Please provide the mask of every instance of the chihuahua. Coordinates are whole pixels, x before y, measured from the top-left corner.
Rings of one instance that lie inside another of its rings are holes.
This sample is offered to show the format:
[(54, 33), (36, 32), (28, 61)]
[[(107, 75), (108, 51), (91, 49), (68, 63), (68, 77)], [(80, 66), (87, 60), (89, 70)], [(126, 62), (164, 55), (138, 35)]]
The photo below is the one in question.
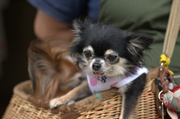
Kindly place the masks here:
[(87, 77), (87, 81), (84, 81), (83, 83), (66, 94), (64, 96), (53, 99), (50, 102), (50, 108), (54, 108), (63, 104), (65, 104), (72, 100), (76, 99), (80, 94), (88, 92), (89, 89), (93, 94), (110, 89), (110, 88), (115, 87), (119, 89), (118, 91), (122, 96), (122, 107), (121, 112), (120, 119), (128, 119), (133, 118), (133, 113), (137, 104), (138, 100), (142, 93), (145, 86), (146, 80), (146, 75), (148, 71), (143, 65), (143, 51), (150, 48), (149, 45), (152, 43), (153, 39), (152, 37), (146, 34), (133, 33), (127, 32), (113, 26), (96, 23), (93, 23), (88, 20), (86, 20), (83, 22), (79, 20), (76, 20), (73, 25), (74, 27), (74, 31), (75, 35), (74, 39), (70, 48), (71, 55), (73, 59), (79, 68), (85, 73)]
[(65, 94), (78, 85), (82, 82), (82, 78), (80, 70), (75, 66), (75, 64), (71, 58), (68, 49), (71, 43), (64, 40), (60, 39), (55, 36), (53, 36), (53, 37), (41, 40), (36, 39), (31, 42), (28, 49), (28, 68), (29, 76), (32, 82), (32, 90), (33, 88), (32, 94), (29, 99), (35, 105), (40, 107), (44, 107), (44, 106), (49, 108), (49, 100), (54, 98)]

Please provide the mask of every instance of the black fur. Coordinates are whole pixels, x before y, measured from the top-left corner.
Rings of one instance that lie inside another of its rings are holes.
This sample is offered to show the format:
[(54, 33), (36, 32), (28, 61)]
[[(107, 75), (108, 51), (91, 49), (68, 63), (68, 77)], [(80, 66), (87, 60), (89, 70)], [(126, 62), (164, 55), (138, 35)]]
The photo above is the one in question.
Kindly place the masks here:
[(124, 104), (125, 104), (124, 107), (124, 113), (125, 111), (124, 115), (124, 118), (126, 119), (127, 116), (127, 119), (128, 119), (129, 114), (135, 107), (137, 103), (138, 99), (142, 93), (143, 90), (145, 86), (146, 80), (146, 75), (145, 73), (143, 74), (133, 81), (131, 85), (130, 85), (128, 89), (125, 93), (125, 99), (126, 97)]

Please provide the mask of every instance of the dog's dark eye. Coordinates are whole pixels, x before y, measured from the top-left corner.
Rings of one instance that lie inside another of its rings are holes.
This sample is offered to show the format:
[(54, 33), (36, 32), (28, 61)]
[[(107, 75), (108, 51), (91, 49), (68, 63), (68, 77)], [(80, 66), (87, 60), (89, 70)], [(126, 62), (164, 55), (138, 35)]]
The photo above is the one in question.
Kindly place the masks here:
[(87, 50), (83, 52), (86, 58), (88, 58), (92, 57), (92, 54), (90, 50)]
[(115, 62), (117, 60), (118, 56), (117, 55), (113, 55), (111, 54), (107, 56), (106, 59), (110, 62)]

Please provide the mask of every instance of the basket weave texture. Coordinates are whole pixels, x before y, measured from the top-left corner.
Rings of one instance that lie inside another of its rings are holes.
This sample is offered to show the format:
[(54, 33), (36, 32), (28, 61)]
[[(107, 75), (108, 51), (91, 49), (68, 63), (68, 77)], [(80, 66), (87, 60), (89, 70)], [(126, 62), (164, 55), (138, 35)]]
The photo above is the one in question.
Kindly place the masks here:
[[(107, 91), (88, 97), (68, 106), (66, 105), (62, 106), (55, 111), (53, 111), (49, 109), (47, 109), (36, 107), (28, 101), (28, 97), (30, 96), (31, 83), (30, 81), (26, 81), (17, 85), (14, 89), (14, 93), (3, 117), (3, 119), (62, 119), (72, 119), (76, 118), (81, 119), (100, 119), (98, 118), (107, 119), (118, 119), (120, 114), (121, 106), (121, 96), (116, 92), (118, 91), (114, 89)], [(156, 108), (155, 99), (155, 95), (151, 90), (151, 85), (153, 80), (149, 80), (147, 84), (146, 85), (137, 107), (135, 111), (135, 115), (134, 119), (161, 119), (158, 116)]]

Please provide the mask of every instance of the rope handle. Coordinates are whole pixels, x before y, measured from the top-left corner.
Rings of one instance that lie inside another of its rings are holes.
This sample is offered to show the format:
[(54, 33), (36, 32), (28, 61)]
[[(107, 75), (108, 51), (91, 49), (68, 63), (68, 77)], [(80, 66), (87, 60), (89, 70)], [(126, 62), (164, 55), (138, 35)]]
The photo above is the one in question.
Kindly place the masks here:
[(164, 44), (163, 49), (162, 53), (163, 51), (163, 55), (164, 53), (167, 57), (171, 58), (173, 53), (177, 37), (179, 31), (180, 23), (180, 0), (172, 0), (171, 12), (170, 13), (168, 24), (165, 36)]

